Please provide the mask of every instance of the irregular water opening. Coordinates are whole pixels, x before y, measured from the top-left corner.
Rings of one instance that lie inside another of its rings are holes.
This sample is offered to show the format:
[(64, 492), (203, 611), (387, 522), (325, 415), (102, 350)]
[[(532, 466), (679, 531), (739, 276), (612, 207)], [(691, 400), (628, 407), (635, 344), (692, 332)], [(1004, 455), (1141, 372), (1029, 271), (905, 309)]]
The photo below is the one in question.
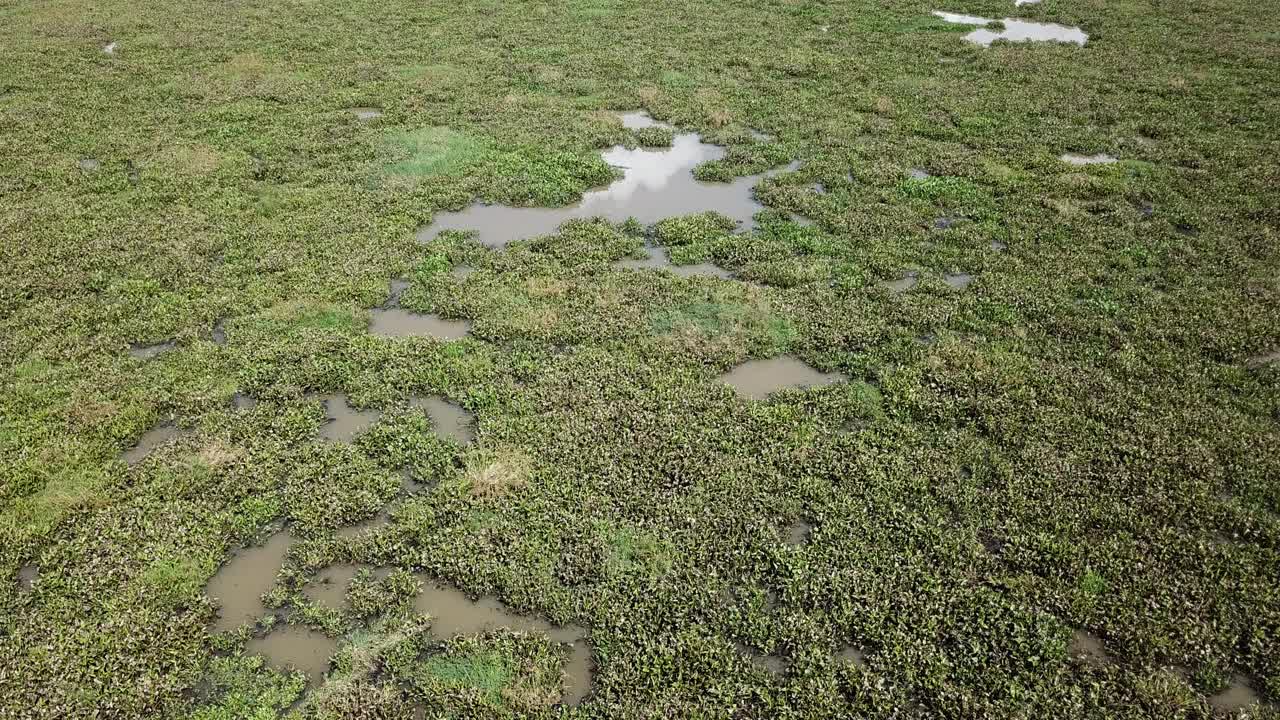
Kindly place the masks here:
[(373, 569), (372, 565), (343, 563), (328, 566), (319, 571), (314, 578), (303, 587), (302, 592), (313, 604), (334, 609), (343, 609), (346, 605), (345, 599), (347, 590), (356, 574), (363, 569)]
[(658, 246), (647, 246), (644, 250), (647, 254), (645, 258), (637, 259), (625, 259), (615, 262), (613, 266), (619, 269), (648, 270), (665, 270), (682, 277), (701, 276), (727, 279), (732, 277), (730, 272), (711, 263), (702, 263), (686, 265), (676, 265), (672, 263), (665, 248)]
[(1275, 363), (1280, 363), (1280, 348), (1270, 352), (1257, 355), (1252, 357), (1247, 360), (1247, 366), (1254, 368), (1259, 368), (1263, 366)]
[(1083, 630), (1076, 629), (1073, 634), (1070, 644), (1070, 653), (1073, 658), (1083, 663), (1095, 665), (1108, 662), (1110, 658), (1101, 640), (1097, 637)]
[(787, 542), (792, 545), (802, 545), (807, 541), (814, 527), (813, 524), (804, 520), (798, 520), (787, 529)]
[(924, 180), (933, 176), (930, 173), (924, 169), (919, 167), (912, 167), (907, 174), (908, 178), (912, 180)]
[(401, 279), (391, 279), (388, 297), (384, 303), (383, 307), (388, 308), (399, 307), (402, 294), (411, 286), (408, 281)]
[[(1004, 28), (998, 32), (984, 27), (975, 30), (964, 36), (966, 40), (982, 46), (987, 47), (998, 40), (1005, 40), (1011, 42), (1053, 42), (1074, 43), (1084, 47), (1088, 37), (1080, 28), (1048, 23), (1033, 22), (1011, 18), (1005, 18), (1000, 21)], [(948, 23), (984, 26), (992, 24), (996, 20), (975, 16), (934, 10), (933, 15)]]
[(102, 51), (106, 54), (111, 55), (115, 54), (119, 46), (118, 41), (111, 41), (102, 48)]
[(883, 282), (882, 285), (892, 294), (897, 294), (905, 292), (913, 288), (918, 282), (918, 273), (911, 271), (906, 273), (903, 277), (897, 280)]
[(516, 614), (495, 598), (486, 597), (474, 602), (464, 593), (454, 588), (436, 584), (427, 578), (427, 585), (415, 600), (415, 607), (419, 613), (427, 614), (432, 618), (431, 633), (444, 640), (459, 634), (472, 634), (494, 629), (503, 628), (524, 632), (545, 634), (554, 642), (570, 645), (570, 654), (565, 666), (565, 686), (561, 699), (562, 704), (576, 705), (589, 694), (592, 686), (592, 651), (583, 628), (571, 625), (555, 627), (543, 618)]
[(347, 442), (379, 420), (381, 413), (378, 409), (357, 410), (350, 407), (346, 394), (333, 394), (321, 398), (325, 407), (327, 421), (319, 428), (319, 437), (332, 442)]
[(174, 349), (175, 345), (173, 341), (167, 341), (150, 345), (136, 344), (131, 345), (129, 352), (132, 357), (141, 360), (149, 360)]
[(463, 445), (471, 444), (474, 439), (474, 416), (462, 408), (438, 396), (421, 398), (411, 398), (409, 407), (425, 411), (430, 418), (437, 434), (445, 438), (451, 439)]
[(91, 172), (98, 170), (100, 167), (100, 163), (97, 159), (85, 157), (78, 160), (78, 166), (82, 171)]
[(372, 334), (383, 337), (413, 337), (424, 336), (442, 340), (455, 340), (466, 336), (470, 332), (471, 322), (466, 320), (446, 320), (434, 314), (418, 314), (397, 307), (373, 309), (370, 330)]
[(254, 623), (269, 612), (262, 602), (261, 596), (271, 589), (293, 539), (288, 530), (282, 530), (272, 535), (263, 545), (248, 547), (234, 553), (208, 583), (205, 594), (217, 602), (219, 608), (214, 630), (220, 632), (235, 630), (246, 623)]
[(966, 273), (947, 273), (943, 275), (943, 281), (953, 289), (962, 290), (968, 287), (974, 279), (973, 275)]
[(215, 344), (220, 346), (225, 345), (227, 341), (227, 337), (225, 329), (225, 319), (221, 319), (216, 322), (213, 327), (211, 333), (211, 339)]
[(786, 673), (789, 663), (787, 659), (779, 656), (762, 654), (757, 652), (742, 642), (735, 642), (735, 648), (737, 652), (747, 657), (757, 667), (775, 676), (780, 676)]
[(1249, 679), (1242, 675), (1235, 675), (1232, 684), (1222, 691), (1208, 698), (1210, 705), (1219, 710), (1231, 713), (1260, 702), (1261, 698), (1251, 685)]
[(464, 280), (475, 272), (475, 268), (467, 265), (458, 265), (450, 273), (453, 278), (460, 280)]
[[(482, 245), (499, 248), (515, 240), (554, 233), (565, 221), (576, 218), (603, 217), (616, 223), (632, 217), (644, 224), (651, 224), (665, 218), (709, 211), (715, 211), (737, 221), (747, 229), (755, 228), (752, 217), (764, 207), (753, 199), (752, 188), (763, 178), (781, 172), (778, 168), (758, 175), (737, 178), (728, 183), (706, 183), (695, 180), (691, 171), (698, 165), (725, 157), (725, 148), (704, 143), (693, 133), (675, 134), (670, 148), (631, 148), (615, 146), (603, 153), (604, 162), (623, 170), (623, 175), (605, 188), (587, 192), (578, 204), (563, 208), (546, 208), (475, 204), (463, 211), (437, 213), (432, 223), (418, 232), (417, 240), (427, 243), (442, 230), (475, 230)], [(622, 116), (624, 125), (630, 128), (653, 127), (633, 112)]]
[(775, 141), (777, 139), (774, 135), (754, 129), (749, 129), (749, 133), (753, 140), (760, 143), (766, 143)]
[(258, 401), (254, 398), (246, 394), (237, 392), (232, 397), (232, 407), (237, 410), (246, 411), (256, 407)]
[(140, 437), (134, 446), (123, 451), (122, 458), (129, 466), (134, 466), (143, 460), (156, 448), (172, 440), (180, 435), (180, 431), (172, 422), (164, 422), (149, 430)]
[(17, 585), (20, 592), (27, 592), (31, 590), (38, 578), (39, 574), (38, 568), (34, 565), (24, 565), (18, 568), (17, 577)]
[(836, 653), (835, 657), (837, 661), (860, 666), (866, 666), (866, 652), (855, 645), (850, 644), (845, 646)]
[(390, 524), (392, 519), (389, 505), (378, 512), (375, 516), (341, 528), (335, 531), (335, 536), (344, 539), (350, 539), (375, 530)]
[(718, 379), (734, 388), (740, 396), (748, 399), (761, 400), (782, 389), (819, 387), (846, 381), (847, 377), (840, 372), (823, 373), (789, 354), (773, 358), (747, 361), (722, 376)]
[(990, 248), (995, 251), (1001, 252), (1007, 249), (1007, 245), (1003, 242), (998, 240), (992, 240), (990, 244)]
[(631, 111), (618, 114), (625, 129), (635, 130), (651, 128), (658, 128), (668, 130), (676, 129), (671, 125), (657, 120), (653, 118), (645, 111)]
[(1117, 162), (1118, 158), (1109, 155), (1105, 153), (1099, 153), (1092, 155), (1083, 155), (1071, 153), (1066, 153), (1060, 156), (1060, 160), (1069, 164), (1080, 166), (1096, 164), (1111, 164)]
[(1026, 5), (1038, 4), (1042, 0), (1015, 0), (1015, 7), (1020, 7)]
[(360, 121), (365, 122), (379, 118), (383, 116), (383, 112), (380, 108), (370, 107), (354, 107), (347, 110), (351, 113)]
[(939, 230), (946, 230), (952, 228), (964, 218), (956, 218), (948, 216), (940, 216), (933, 221), (933, 228)]
[(286, 625), (274, 629), (265, 636), (251, 638), (246, 644), (245, 653), (265, 656), (270, 665), (280, 670), (298, 670), (306, 673), (308, 690), (319, 686), (330, 667), (330, 659), (337, 649), (337, 641), (322, 634), (297, 625)]

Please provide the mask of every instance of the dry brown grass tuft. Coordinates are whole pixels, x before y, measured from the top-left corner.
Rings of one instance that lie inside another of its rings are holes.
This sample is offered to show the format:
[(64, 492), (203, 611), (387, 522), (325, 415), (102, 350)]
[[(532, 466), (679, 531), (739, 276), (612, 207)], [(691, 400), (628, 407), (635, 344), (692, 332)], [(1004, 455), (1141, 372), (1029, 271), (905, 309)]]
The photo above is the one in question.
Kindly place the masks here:
[(473, 495), (479, 497), (500, 497), (511, 491), (524, 485), (531, 470), (531, 462), (527, 455), (519, 451), (507, 450), (482, 454), (467, 461), (465, 475)]

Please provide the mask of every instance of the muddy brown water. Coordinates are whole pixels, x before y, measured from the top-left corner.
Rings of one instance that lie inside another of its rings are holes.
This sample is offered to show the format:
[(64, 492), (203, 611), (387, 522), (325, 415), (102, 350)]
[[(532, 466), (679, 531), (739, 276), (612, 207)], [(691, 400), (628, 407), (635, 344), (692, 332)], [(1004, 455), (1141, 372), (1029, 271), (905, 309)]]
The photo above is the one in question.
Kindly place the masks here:
[(165, 422), (149, 430), (141, 436), (135, 445), (127, 449), (122, 453), (122, 457), (128, 465), (132, 466), (137, 464), (147, 457), (153, 450), (179, 436), (181, 432), (172, 422)]
[[(441, 212), (416, 235), (420, 242), (428, 242), (443, 230), (475, 230), (482, 245), (499, 248), (516, 240), (554, 233), (565, 221), (577, 218), (603, 217), (613, 222), (621, 222), (631, 217), (647, 225), (669, 217), (715, 211), (739, 222), (744, 229), (754, 229), (752, 217), (764, 207), (753, 198), (753, 187), (763, 178), (797, 167), (797, 163), (757, 175), (737, 178), (727, 183), (706, 183), (695, 180), (691, 171), (698, 165), (725, 157), (725, 148), (705, 143), (694, 133), (675, 134), (670, 148), (631, 148), (615, 146), (603, 153), (604, 162), (622, 170), (622, 176), (603, 189), (588, 191), (577, 204), (561, 208), (517, 207), (477, 204), (458, 212)], [(629, 114), (622, 117), (628, 127), (640, 127), (640, 120)]]
[(1005, 40), (1011, 42), (1054, 42), (1073, 43), (1084, 47), (1089, 36), (1079, 28), (1049, 23), (1032, 22), (1013, 18), (1004, 18), (1000, 21), (1003, 25), (1002, 31), (986, 28), (997, 20), (977, 16), (960, 14), (934, 10), (933, 15), (948, 23), (981, 26), (963, 37), (970, 42), (986, 47), (999, 40)]
[(744, 398), (761, 400), (780, 390), (790, 388), (807, 388), (828, 385), (846, 381), (847, 377), (840, 373), (823, 373), (792, 356), (786, 355), (768, 359), (748, 361), (721, 376), (719, 380), (731, 386)]
[(338, 538), (350, 539), (386, 526), (390, 524), (392, 519), (390, 504), (378, 512), (378, 514), (372, 517), (338, 529), (334, 532)]
[(798, 520), (789, 527), (787, 531), (787, 540), (790, 545), (802, 545), (808, 540), (814, 527), (813, 524), (803, 520)]
[(337, 641), (322, 634), (297, 625), (285, 625), (276, 628), (264, 636), (252, 638), (246, 644), (245, 653), (265, 656), (269, 664), (278, 670), (300, 670), (306, 674), (308, 690), (320, 685), (330, 667), (330, 659), (337, 649)]
[(1072, 153), (1066, 153), (1060, 156), (1060, 160), (1069, 164), (1079, 166), (1098, 164), (1111, 164), (1117, 162), (1118, 158), (1105, 153), (1099, 153), (1092, 155), (1084, 155)]
[(373, 566), (366, 564), (354, 564), (343, 563), (328, 566), (319, 571), (314, 578), (304, 586), (302, 592), (314, 604), (340, 610), (346, 606), (345, 597), (351, 582), (358, 572), (363, 569), (373, 569)]
[(18, 589), (23, 592), (30, 591), (38, 578), (39, 574), (37, 567), (33, 565), (24, 565), (18, 568), (17, 577), (17, 581)]
[(554, 642), (571, 645), (571, 652), (565, 667), (565, 687), (561, 700), (562, 704), (577, 705), (591, 691), (593, 670), (592, 653), (584, 628), (573, 626), (555, 626), (542, 618), (517, 614), (495, 599), (487, 597), (474, 601), (461, 591), (426, 579), (426, 586), (416, 599), (415, 606), (418, 612), (432, 617), (431, 632), (442, 640), (461, 634), (471, 634), (501, 628), (524, 632), (545, 634)]
[(471, 324), (468, 320), (446, 320), (434, 314), (418, 314), (396, 307), (373, 309), (370, 332), (381, 337), (409, 337), (424, 336), (442, 340), (452, 340), (464, 337), (470, 332)]
[(175, 345), (171, 340), (159, 343), (150, 345), (135, 344), (130, 346), (130, 355), (136, 359), (145, 360), (149, 360), (173, 350)]
[(399, 307), (402, 294), (410, 287), (410, 282), (402, 279), (392, 279), (390, 282), (390, 288), (388, 298), (384, 303), (383, 307), (388, 308)]
[(665, 270), (682, 277), (701, 276), (727, 279), (733, 276), (730, 272), (711, 263), (702, 263), (686, 265), (674, 265), (670, 260), (666, 249), (660, 246), (649, 246), (644, 249), (646, 257), (639, 259), (629, 258), (615, 262), (614, 267), (620, 269), (647, 270)]
[(974, 279), (973, 275), (966, 273), (945, 273), (942, 280), (949, 286), (954, 289), (962, 290), (968, 287)]
[(319, 437), (332, 442), (348, 442), (360, 433), (368, 429), (379, 419), (381, 413), (378, 409), (360, 410), (353, 409), (348, 403), (347, 395), (342, 394), (333, 394), (320, 398), (325, 407), (327, 421), (319, 428)]
[(1256, 368), (1275, 363), (1280, 363), (1280, 348), (1267, 353), (1263, 353), (1249, 358), (1247, 362), (1248, 366)]
[(1101, 639), (1083, 630), (1075, 630), (1070, 643), (1070, 653), (1072, 657), (1087, 664), (1101, 664), (1109, 661), (1109, 656)]
[(232, 405), (234, 409), (245, 411), (255, 408), (258, 402), (255, 398), (243, 393), (235, 393), (232, 397)]
[(915, 272), (908, 272), (901, 278), (897, 280), (883, 282), (882, 286), (886, 288), (891, 294), (897, 294), (905, 292), (913, 288), (918, 282), (918, 274)]
[(445, 438), (451, 439), (463, 445), (467, 445), (474, 441), (474, 416), (462, 408), (438, 396), (411, 398), (410, 408), (424, 410), (430, 418), (437, 434)]
[(866, 665), (866, 653), (861, 649), (853, 645), (846, 645), (835, 654), (836, 661), (862, 666)]
[(1240, 675), (1235, 675), (1232, 684), (1222, 691), (1208, 698), (1209, 703), (1217, 710), (1232, 713), (1261, 701), (1260, 697), (1251, 685), (1247, 677)]
[(261, 596), (271, 589), (293, 539), (288, 530), (282, 530), (274, 534), (262, 545), (245, 548), (234, 553), (228, 562), (223, 565), (208, 583), (205, 594), (217, 602), (219, 608), (214, 630), (220, 632), (235, 630), (246, 623), (253, 623), (269, 612), (262, 602)]

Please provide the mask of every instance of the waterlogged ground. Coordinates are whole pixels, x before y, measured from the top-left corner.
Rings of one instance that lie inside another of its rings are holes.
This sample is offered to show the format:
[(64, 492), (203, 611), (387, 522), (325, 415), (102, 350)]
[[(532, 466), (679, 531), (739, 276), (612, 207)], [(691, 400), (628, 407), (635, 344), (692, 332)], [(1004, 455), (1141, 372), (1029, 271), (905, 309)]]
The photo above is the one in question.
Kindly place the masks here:
[(0, 718), (236, 718), (305, 717), (1275, 718), (1280, 685), (1280, 95), (1280, 36), (1267, 3), (966, 0), (941, 4), (846, 2), (624, 3), (611, 0), (450, 3), (96, 3), (69, 0), (0, 6)]

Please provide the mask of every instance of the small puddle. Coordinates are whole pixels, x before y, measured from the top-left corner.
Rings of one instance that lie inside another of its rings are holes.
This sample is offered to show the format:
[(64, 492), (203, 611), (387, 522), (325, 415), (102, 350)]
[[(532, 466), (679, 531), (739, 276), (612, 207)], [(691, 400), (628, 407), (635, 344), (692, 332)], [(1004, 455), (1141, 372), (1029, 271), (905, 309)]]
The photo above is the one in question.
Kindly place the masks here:
[(618, 114), (625, 129), (635, 130), (651, 128), (658, 128), (668, 130), (674, 130), (675, 128), (668, 124), (657, 120), (651, 117), (647, 112), (641, 111), (632, 111)]
[(372, 569), (372, 565), (362, 564), (338, 564), (328, 566), (317, 573), (314, 579), (307, 583), (303, 588), (302, 592), (313, 604), (335, 609), (341, 609), (345, 607), (345, 600), (346, 592), (352, 580), (359, 571), (366, 568)]
[(666, 249), (660, 246), (647, 246), (645, 250), (647, 257), (640, 259), (625, 259), (614, 263), (614, 267), (620, 269), (633, 269), (637, 270), (654, 269), (666, 270), (680, 277), (702, 276), (726, 279), (733, 277), (730, 272), (711, 263), (703, 263), (687, 265), (674, 265), (670, 260)]
[(401, 279), (391, 279), (388, 297), (383, 306), (385, 308), (393, 308), (400, 307), (401, 296), (411, 286), (408, 281)]
[(798, 520), (789, 527), (787, 533), (787, 542), (792, 545), (803, 545), (808, 539), (813, 529), (813, 524), (803, 520)]
[(966, 273), (947, 273), (943, 275), (943, 281), (953, 289), (962, 290), (968, 287), (974, 279), (973, 275)]
[(1259, 368), (1271, 364), (1280, 363), (1280, 348), (1270, 352), (1257, 355), (1252, 357), (1247, 360), (1247, 366), (1254, 368)]
[(327, 422), (320, 427), (319, 432), (320, 437), (331, 442), (347, 442), (376, 422), (382, 413), (378, 409), (358, 410), (351, 408), (345, 394), (333, 394), (321, 398), (325, 406)]
[(245, 653), (265, 656), (271, 666), (281, 670), (300, 670), (307, 675), (307, 689), (313, 689), (320, 685), (330, 666), (330, 659), (337, 649), (337, 641), (322, 634), (297, 625), (284, 625), (273, 630), (265, 636), (252, 638), (246, 644)]
[(1111, 164), (1117, 162), (1118, 158), (1109, 155), (1105, 153), (1099, 153), (1092, 155), (1083, 155), (1071, 153), (1066, 153), (1060, 156), (1060, 160), (1069, 164), (1079, 166), (1098, 164)]
[[(480, 243), (492, 247), (501, 247), (516, 240), (554, 233), (565, 221), (576, 218), (603, 217), (617, 224), (631, 217), (646, 225), (669, 217), (714, 211), (740, 222), (745, 229), (754, 229), (752, 217), (764, 207), (753, 199), (753, 188), (761, 179), (785, 170), (776, 169), (757, 175), (737, 178), (727, 183), (706, 183), (695, 180), (691, 171), (700, 164), (725, 157), (725, 148), (704, 143), (693, 133), (675, 134), (670, 148), (631, 148), (616, 146), (602, 153), (605, 162), (623, 170), (623, 176), (604, 188), (586, 192), (578, 204), (563, 208), (518, 207), (476, 204), (460, 212), (438, 212), (432, 223), (418, 232), (417, 240), (427, 243), (442, 230), (476, 230)], [(621, 116), (628, 128), (651, 127), (633, 113)]]
[(92, 172), (98, 170), (100, 167), (100, 163), (97, 159), (91, 158), (82, 158), (78, 160), (78, 166), (80, 170), (87, 172)]
[(347, 110), (351, 113), (359, 120), (365, 122), (373, 120), (382, 117), (383, 113), (380, 108), (368, 107), (355, 107)]
[(460, 280), (464, 280), (475, 272), (475, 268), (465, 265), (459, 265), (452, 270), (450, 274), (454, 278)]
[(111, 55), (115, 54), (119, 46), (118, 41), (111, 41), (101, 49), (106, 54)]
[(444, 640), (459, 634), (471, 634), (498, 628), (502, 628), (531, 633), (544, 633), (554, 642), (571, 645), (572, 649), (565, 667), (566, 680), (561, 702), (570, 705), (577, 705), (591, 691), (593, 671), (590, 646), (584, 629), (576, 626), (554, 626), (542, 618), (516, 614), (496, 599), (486, 597), (474, 602), (464, 593), (457, 589), (436, 584), (429, 580), (415, 602), (416, 611), (432, 617), (431, 627), (433, 634)]
[(913, 288), (918, 282), (918, 274), (913, 271), (907, 273), (901, 278), (897, 280), (883, 282), (882, 285), (892, 294), (897, 294), (905, 292)]
[(780, 390), (790, 388), (807, 388), (834, 384), (848, 380), (842, 373), (822, 373), (795, 357), (785, 355), (768, 359), (747, 361), (722, 376), (718, 380), (731, 386), (744, 398), (762, 400)]
[(866, 666), (866, 653), (861, 649), (853, 645), (847, 645), (835, 654), (836, 661), (861, 666)]
[(758, 653), (744, 643), (737, 642), (734, 647), (739, 653), (749, 658), (751, 662), (759, 668), (775, 676), (780, 676), (786, 673), (789, 664), (786, 659), (775, 655), (766, 655)]
[(1248, 679), (1241, 675), (1237, 675), (1230, 686), (1221, 692), (1208, 698), (1209, 704), (1218, 710), (1233, 713), (1261, 701), (1258, 694), (1251, 686)]
[(180, 435), (180, 430), (170, 422), (165, 422), (149, 430), (141, 436), (135, 445), (122, 453), (122, 457), (128, 465), (133, 466), (139, 463), (155, 449)]
[(17, 577), (17, 585), (20, 592), (27, 592), (31, 590), (39, 575), (38, 568), (34, 565), (24, 565), (18, 568)]
[(244, 393), (235, 393), (232, 397), (232, 405), (234, 409), (244, 411), (254, 408), (259, 403), (256, 399)]
[(260, 599), (262, 595), (272, 588), (292, 540), (291, 534), (285, 529), (271, 536), (264, 545), (245, 548), (233, 554), (230, 560), (224, 564), (209, 582), (204, 593), (219, 604), (218, 618), (214, 625), (214, 631), (221, 632), (235, 630), (244, 624), (255, 622), (269, 612)]
[(211, 333), (211, 339), (215, 344), (220, 346), (225, 345), (227, 341), (227, 337), (225, 329), (225, 320), (218, 320), (213, 327)]
[[(998, 40), (1004, 40), (1012, 42), (1056, 42), (1073, 43), (1084, 46), (1089, 36), (1079, 28), (1049, 23), (1041, 23), (1008, 18), (1000, 20), (1004, 27), (1000, 32), (981, 27), (965, 35), (965, 39), (976, 44), (987, 47)], [(948, 23), (983, 26), (993, 24), (995, 20), (983, 17), (938, 11), (934, 11), (933, 15)]]
[(341, 528), (335, 531), (335, 536), (344, 539), (351, 539), (385, 526), (391, 524), (391, 515), (390, 506), (385, 507), (375, 516)]
[(1075, 630), (1070, 643), (1070, 653), (1072, 657), (1086, 664), (1095, 665), (1108, 662), (1110, 658), (1101, 640), (1097, 637), (1083, 630)]
[(990, 244), (990, 248), (994, 251), (1001, 252), (1007, 249), (1006, 243), (996, 240), (992, 240)]
[(933, 223), (933, 228), (939, 230), (945, 230), (950, 229), (962, 220), (962, 218), (955, 218), (947, 216), (942, 216), (935, 219)]
[(471, 444), (474, 439), (474, 416), (462, 408), (437, 396), (422, 398), (412, 398), (409, 407), (425, 411), (432, 421), (437, 434), (444, 438), (451, 439), (463, 445)]
[(176, 345), (171, 340), (159, 343), (150, 345), (134, 344), (129, 348), (130, 355), (136, 359), (143, 360), (150, 360), (162, 354), (172, 351)]
[(933, 176), (929, 172), (922, 168), (914, 167), (908, 171), (907, 175), (909, 179), (918, 181), (927, 179)]
[(416, 314), (398, 307), (373, 309), (370, 333), (383, 337), (413, 337), (424, 336), (442, 340), (454, 340), (467, 336), (472, 324), (466, 320), (446, 320), (434, 314)]
[(777, 139), (774, 135), (754, 129), (749, 129), (749, 133), (753, 140), (759, 143), (767, 143), (775, 141)]

